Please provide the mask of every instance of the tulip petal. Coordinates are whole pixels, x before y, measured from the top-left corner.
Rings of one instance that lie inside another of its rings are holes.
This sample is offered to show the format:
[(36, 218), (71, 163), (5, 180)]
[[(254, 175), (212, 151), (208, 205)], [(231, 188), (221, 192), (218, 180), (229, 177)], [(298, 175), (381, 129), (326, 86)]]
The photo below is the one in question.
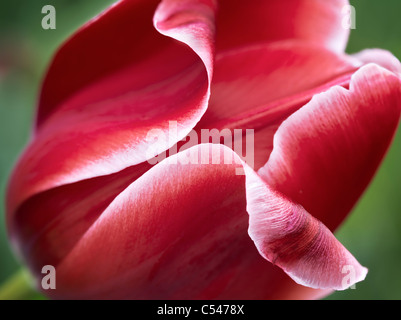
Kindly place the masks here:
[(66, 99), (94, 82), (128, 66), (132, 65), (136, 61), (143, 61), (145, 57), (150, 55), (158, 49), (165, 49), (167, 44), (162, 37), (158, 37), (152, 25), (152, 17), (157, 6), (159, 0), (151, 0), (147, 1), (135, 0), (128, 1), (124, 0), (118, 2), (88, 22), (72, 35), (70, 39), (59, 48), (52, 61), (42, 86), (36, 122), (38, 129), (45, 121)]
[(149, 169), (150, 164), (144, 163), (111, 175), (98, 177), (58, 187), (36, 194), (23, 202), (13, 216), (13, 228), (10, 233), (10, 238), (20, 257), (34, 272), (40, 273), (43, 265), (57, 265), (72, 248), (116, 196), (141, 175)]
[(249, 228), (249, 233), (260, 253), (265, 259), (282, 268), (297, 283), (313, 288), (343, 290), (364, 279), (367, 273), (367, 269), (361, 266), (357, 261), (334, 236), (326, 226), (312, 216), (301, 206), (292, 202), (271, 189), (257, 174), (251, 171), (247, 175), (247, 208), (250, 215)]
[[(263, 216), (257, 201), (261, 201), (263, 208), (277, 205), (283, 198), (274, 196), (259, 198), (261, 193), (254, 189), (255, 181), (258, 188), (267, 186), (252, 169), (240, 161), (238, 156), (229, 149), (221, 145), (205, 144), (193, 147), (168, 158), (156, 165), (135, 181), (117, 197), (88, 230), (71, 251), (57, 266), (57, 289), (47, 293), (53, 298), (96, 299), (136, 298), (140, 299), (253, 299), (315, 297), (321, 296), (324, 292), (297, 285), (278, 268), (261, 258), (247, 232), (248, 227), (247, 202), (252, 222), (256, 215)], [(317, 282), (308, 282), (318, 266), (312, 262), (315, 257), (328, 268), (327, 273), (337, 266), (340, 256), (328, 257), (325, 252), (337, 252), (339, 245), (328, 230), (324, 235), (330, 239), (311, 252), (307, 250), (295, 252), (294, 259), (300, 263), (300, 275), (294, 261), (280, 260), (280, 266), (295, 278), (296, 275), (303, 280), (303, 284), (327, 285)], [(290, 238), (285, 241), (301, 246), (306, 237), (310, 235), (311, 230), (306, 228), (298, 232), (299, 238)], [(245, 167), (246, 177), (236, 174), (236, 169)], [(319, 280), (333, 275), (314, 273)], [(262, 225), (267, 232), (275, 227), (275, 220), (272, 225)], [(282, 210), (281, 216), (292, 218), (286, 210)], [(330, 285), (335, 286), (338, 281), (337, 277)], [(348, 253), (343, 248), (341, 252), (348, 257)]]
[(134, 298), (138, 299), (179, 298), (183, 299), (201, 297), (205, 290), (209, 292), (209, 297), (218, 296), (231, 281), (231, 274), (236, 275), (251, 263), (245, 258), (260, 259), (255, 253), (252, 242), (247, 235), (247, 221), (244, 177), (235, 175), (235, 170), (241, 164), (209, 165), (209, 160), (216, 154), (222, 155), (221, 146), (215, 146), (206, 158), (206, 164), (182, 164), (181, 161), (186, 160), (196, 151), (209, 149), (208, 145), (199, 145), (168, 158), (153, 167), (133, 183), (115, 199), (57, 267), (57, 290), (51, 292), (55, 297), (94, 298)]
[(401, 66), (400, 62), (391, 52), (381, 49), (366, 49), (352, 55), (355, 58), (365, 64), (371, 63), (375, 63), (386, 69), (395, 73), (401, 74)]
[[(270, 153), (274, 134), (274, 148), (266, 165), (259, 171), (261, 178), (229, 149), (221, 146), (201, 145), (172, 156), (152, 168), (146, 161), (175, 144), (193, 128), (206, 111), (214, 68), (214, 44), (216, 3), (212, 0), (163, 0), (156, 9), (157, 1), (123, 0), (89, 23), (70, 39), (56, 55), (43, 85), (35, 135), (13, 174), (8, 195), (8, 224), (17, 245), (28, 264), (39, 277), (42, 264), (57, 265), (58, 291), (50, 293), (59, 298), (264, 298), (285, 295), (286, 288), (316, 296), (325, 292), (295, 285), (280, 269), (260, 258), (246, 232), (247, 224), (246, 205), (250, 218), (249, 233), (262, 257), (281, 268), (298, 283), (315, 288), (344, 289), (365, 277), (366, 271), (331, 233), (366, 187), (387, 149), (398, 123), (400, 112), (400, 79), (394, 74), (374, 65), (365, 66), (353, 76), (349, 90), (337, 87), (317, 96), (302, 108), (312, 95), (336, 84), (348, 86), (351, 73), (364, 62), (378, 62), (397, 74), (401, 70), (397, 59), (387, 60), (384, 52), (364, 52), (350, 59), (316, 47), (313, 42), (341, 53), (348, 33), (327, 27), (340, 21), (338, 10), (345, 0), (323, 7), (316, 1), (296, 1), (293, 8), (279, 1), (264, 2), (270, 9), (287, 10), (295, 23), (306, 27), (288, 28), (273, 32), (261, 22), (266, 13), (256, 14), (250, 28), (262, 29), (254, 33), (239, 31), (236, 37), (224, 35), (220, 49), (217, 75), (213, 83), (216, 94), (209, 111), (198, 125), (226, 127), (226, 119), (233, 126), (258, 128), (257, 169)], [(219, 21), (233, 32), (239, 24), (224, 15), (229, 6), (237, 16), (246, 7), (234, 0), (221, 2)], [(230, 50), (263, 39), (267, 42), (277, 39), (307, 39), (309, 48), (292, 40), (278, 48), (257, 46), (246, 49)], [(176, 164), (195, 151), (203, 153), (207, 149), (207, 163)], [(229, 153), (236, 161), (217, 165), (209, 164), (215, 155), (222, 157)], [(174, 139), (166, 138), (170, 120), (178, 122), (178, 131)], [(325, 13), (308, 25), (305, 18), (318, 11)], [(235, 96), (248, 97), (249, 84), (257, 93), (245, 102)], [(308, 66), (316, 52), (320, 60), (319, 68)], [(344, 283), (344, 267), (354, 276)], [(289, 90), (282, 85), (289, 79), (294, 82)], [(245, 167), (246, 179), (235, 174)], [(59, 85), (62, 74), (69, 82), (64, 86)], [(272, 80), (277, 82), (266, 90), (261, 89)], [(274, 26), (280, 25), (283, 21), (272, 19)], [(306, 81), (296, 81), (307, 72)], [(223, 26), (217, 37), (228, 31)], [(246, 66), (246, 59), (257, 63)], [(356, 179), (345, 184), (345, 177)], [(136, 53), (136, 45), (145, 48)], [(148, 73), (155, 67), (159, 72)]]
[(271, 42), (288, 39), (298, 39), (303, 41), (316, 43), (336, 52), (344, 52), (349, 37), (349, 28), (343, 27), (343, 21), (349, 18), (346, 9), (349, 4), (348, 0), (325, 1), (315, 0), (255, 0), (251, 1), (233, 0), (221, 0), (217, 22), (218, 29), (217, 38), (217, 47), (219, 51), (254, 43)]
[(399, 121), (401, 105), (401, 84), (398, 76), (374, 64), (370, 64), (363, 67), (354, 74), (350, 83), (349, 90), (336, 86), (325, 92), (316, 96), (307, 104), (284, 121), (274, 136), (274, 148), (267, 163), (258, 172), (271, 187), (283, 194), (292, 201), (301, 205), (311, 214), (332, 230), (336, 229), (355, 204), (374, 175), (390, 144)]
[[(117, 172), (134, 165), (140, 164), (172, 146), (192, 129), (206, 110), (209, 97), (213, 62), (214, 2), (187, 1), (178, 7), (175, 1), (165, 1), (156, 9), (151, 1), (148, 5), (138, 1), (121, 1), (79, 31), (60, 49), (53, 61), (44, 83), (39, 111), (38, 130), (18, 163), (11, 179), (8, 198), (8, 211), (13, 212), (21, 202), (35, 194), (58, 186)], [(177, 122), (176, 136), (168, 135), (169, 121)], [(155, 8), (154, 25), (169, 37), (160, 34), (151, 23)]]
[(207, 111), (195, 128), (199, 132), (203, 129), (255, 129), (255, 169), (258, 169), (266, 163), (273, 146), (273, 135), (282, 121), (309, 101), (314, 94), (324, 91), (334, 85), (348, 85), (352, 74), (362, 65), (360, 61), (348, 56), (334, 53), (319, 46), (292, 40), (254, 46), (217, 54), (212, 85), (212, 93)]

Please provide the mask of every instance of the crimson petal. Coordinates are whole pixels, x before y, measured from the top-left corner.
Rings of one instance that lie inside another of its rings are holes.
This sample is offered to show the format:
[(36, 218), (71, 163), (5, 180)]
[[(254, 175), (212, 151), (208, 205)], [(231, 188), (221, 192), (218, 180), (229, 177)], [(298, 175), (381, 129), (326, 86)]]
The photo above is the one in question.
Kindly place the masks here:
[[(260, 257), (247, 233), (248, 223), (247, 206), (250, 217), (251, 229), (260, 226), (259, 231), (271, 236), (279, 234), (294, 246), (302, 247), (305, 237), (312, 238), (320, 233), (304, 224), (299, 223), (296, 237), (286, 228), (271, 234), (278, 221), (261, 225), (254, 222), (255, 217), (265, 218), (260, 209), (269, 206), (276, 207), (283, 201), (281, 196), (262, 196), (256, 189), (267, 186), (249, 166), (241, 162), (238, 156), (229, 149), (221, 145), (203, 144), (191, 148), (170, 157), (157, 164), (135, 181), (117, 197), (88, 230), (65, 258), (57, 266), (57, 289), (49, 293), (56, 298), (76, 298), (194, 299), (201, 298), (230, 299), (234, 298), (256, 299), (297, 297), (299, 293), (303, 298), (321, 296), (323, 291), (296, 285), (277, 268)], [(326, 229), (323, 236), (330, 241), (322, 242), (319, 248), (314, 247), (295, 252), (291, 261), (280, 259), (280, 266), (293, 277), (305, 284), (323, 287), (337, 288), (339, 278), (335, 278), (333, 282), (318, 282), (325, 277), (332, 277), (331, 273), (337, 266), (343, 256), (327, 256), (325, 252), (336, 252), (340, 246), (331, 233)], [(279, 212), (280, 218), (291, 219), (301, 211), (290, 212), (284, 210)], [(319, 265), (313, 263), (313, 258), (329, 267), (321, 272), (313, 272), (319, 269)], [(246, 177), (236, 174), (237, 168), (245, 167)], [(357, 261), (348, 258), (347, 262), (358, 268)], [(351, 256), (343, 247), (340, 252), (347, 257)], [(307, 217), (312, 218), (303, 211), (299, 218)]]
[[(315, 0), (254, 0), (250, 1), (236, 0), (221, 0), (219, 13), (217, 21), (218, 30), (217, 37), (217, 50), (221, 51), (237, 47), (264, 42), (271, 42), (289, 39), (296, 39), (311, 43), (312, 42), (339, 53), (344, 51), (348, 40), (349, 30), (343, 26), (343, 22), (347, 17), (343, 9), (350, 4), (348, 0), (325, 1)], [(250, 17), (246, 22), (243, 17)]]
[(293, 201), (300, 204), (312, 215), (322, 221), (333, 231), (337, 227), (350, 211), (371, 180), (386, 152), (391, 142), (399, 121), (401, 106), (401, 79), (395, 74), (374, 64), (370, 64), (363, 67), (353, 75), (349, 90), (336, 86), (325, 92), (316, 96), (307, 104), (284, 121), (274, 136), (274, 146), (268, 162), (258, 172), (268, 184)]
[[(172, 146), (192, 129), (206, 110), (209, 97), (211, 76), (213, 72), (214, 32), (214, 13), (216, 9), (212, 1), (186, 1), (177, 6), (175, 1), (163, 1), (157, 10), (153, 2), (134, 1), (119, 2), (87, 25), (72, 37), (57, 53), (50, 68), (43, 86), (42, 97), (38, 113), (38, 126), (36, 134), (20, 159), (12, 175), (8, 196), (8, 212), (14, 212), (20, 203), (33, 195), (58, 186), (117, 172), (134, 165), (140, 164)], [(177, 137), (161, 139), (152, 129), (168, 131), (170, 121), (177, 121)], [(170, 37), (160, 34), (152, 24), (152, 14), (156, 28)]]
[(287, 40), (278, 42), (252, 46), (233, 50), (217, 54), (212, 85), (212, 93), (207, 111), (195, 128), (199, 133), (203, 129), (243, 129), (250, 129), (255, 130), (255, 169), (258, 169), (266, 163), (273, 146), (273, 135), (282, 121), (309, 101), (313, 95), (326, 90), (335, 84), (348, 85), (351, 75), (363, 64), (358, 60), (349, 56), (334, 53), (324, 48), (295, 40)]
[(343, 290), (364, 279), (367, 273), (367, 269), (361, 266), (357, 261), (334, 236), (326, 226), (311, 215), (300, 205), (292, 202), (273, 190), (255, 173), (248, 170), (247, 179), (247, 207), (250, 215), (249, 228), (249, 233), (260, 253), (265, 259), (282, 268), (297, 283), (313, 288)]

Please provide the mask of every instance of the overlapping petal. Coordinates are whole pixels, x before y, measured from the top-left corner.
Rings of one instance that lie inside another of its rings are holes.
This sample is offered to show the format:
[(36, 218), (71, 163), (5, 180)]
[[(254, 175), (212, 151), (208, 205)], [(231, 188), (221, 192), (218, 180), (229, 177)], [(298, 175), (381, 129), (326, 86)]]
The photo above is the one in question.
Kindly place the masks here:
[(57, 265), (72, 248), (86, 231), (97, 219), (114, 198), (141, 175), (151, 167), (147, 162), (140, 165), (131, 167), (114, 174), (80, 181), (75, 183), (63, 185), (31, 196), (18, 207), (13, 217), (13, 235), (12, 240), (22, 259), (31, 269), (35, 273), (39, 275), (43, 265)]
[[(58, 289), (52, 293), (55, 298), (78, 298), (195, 299), (199, 298), (230, 299), (256, 299), (294, 297), (302, 292), (304, 298), (320, 296), (323, 292), (299, 286), (283, 275), (282, 271), (260, 257), (247, 233), (248, 223), (247, 206), (251, 217), (261, 216), (260, 207), (280, 205), (281, 197), (264, 197), (255, 202), (254, 195), (260, 195), (254, 187), (260, 188), (266, 185), (250, 167), (242, 163), (236, 154), (222, 145), (202, 144), (170, 157), (155, 166), (134, 182), (115, 199), (57, 267)], [(327, 250), (337, 249), (335, 240), (319, 248), (306, 248), (301, 254), (310, 260), (308, 277), (318, 267), (311, 262), (313, 257), (335, 269), (342, 256), (327, 256)], [(286, 235), (288, 229), (281, 229), (280, 234), (294, 245), (303, 246), (305, 236), (319, 235), (318, 230), (312, 229), (300, 222), (297, 230), (299, 238)], [(236, 174), (236, 169), (245, 166), (247, 183), (244, 176)], [(269, 231), (277, 225), (277, 221), (273, 221), (265, 230)], [(286, 216), (288, 212), (282, 211), (279, 215)], [(305, 275), (296, 274), (306, 281)], [(278, 235), (267, 231), (267, 235)], [(334, 238), (328, 230), (327, 235)], [(315, 272), (316, 278), (322, 277)], [(327, 278), (333, 274), (326, 273)]]
[(374, 64), (370, 64), (363, 67), (354, 74), (348, 89), (336, 86), (325, 92), (316, 96), (306, 105), (290, 116), (277, 131), (274, 138), (274, 148), (266, 165), (258, 171), (267, 183), (293, 201), (300, 204), (311, 214), (322, 221), (333, 231), (338, 226), (350, 211), (371, 180), (391, 142), (399, 121), (401, 106), (401, 79), (395, 74)]
[(348, 85), (352, 74), (363, 64), (357, 59), (343, 54), (336, 54), (322, 47), (295, 40), (288, 40), (278, 42), (253, 46), (248, 47), (217, 54), (214, 75), (211, 89), (212, 93), (207, 111), (197, 125), (196, 130), (215, 128), (221, 130), (226, 128), (231, 129), (255, 129), (255, 169), (259, 168), (265, 164), (273, 147), (273, 136), (278, 127), (288, 116), (308, 102), (314, 94), (324, 91), (334, 85)]
[[(147, 160), (173, 145), (192, 129), (206, 110), (210, 92), (210, 84), (213, 65), (214, 3), (188, 1), (177, 7), (175, 1), (165, 1), (156, 9), (153, 2), (121, 1), (86, 26), (66, 43), (59, 51), (54, 59), (44, 82), (38, 116), (38, 129), (14, 170), (8, 192), (8, 212), (14, 212), (21, 203), (32, 195), (66, 184), (114, 173)], [(152, 129), (168, 131), (170, 119), (178, 123), (177, 136), (163, 139), (156, 136)], [(155, 25), (173, 38), (162, 35), (152, 25), (153, 13)], [(185, 18), (192, 12), (191, 19)]]
[[(237, 0), (175, 0), (153, 1), (123, 0), (92, 20), (63, 45), (54, 58), (43, 85), (34, 136), (12, 175), (8, 193), (8, 227), (18, 249), (35, 274), (39, 275), (41, 266), (51, 264), (57, 267), (58, 289), (50, 293), (56, 298), (112, 298), (165, 299), (208, 298), (225, 299), (314, 298), (327, 292), (297, 285), (285, 273), (298, 283), (314, 288), (343, 289), (364, 278), (367, 272), (331, 233), (349, 212), (372, 178), (390, 143), (398, 123), (401, 108), (400, 67), (398, 60), (385, 51), (369, 50), (353, 56), (343, 55), (348, 33), (341, 25), (346, 0), (323, 2), (319, 0), (279, 0), (246, 2)], [(179, 143), (193, 127), (197, 133), (202, 129), (255, 129), (255, 164), (258, 174), (228, 148), (209, 144), (200, 145), (178, 153), (153, 166), (145, 161)], [(177, 136), (158, 135), (169, 130), (169, 120), (178, 123)], [(354, 279), (344, 284), (344, 266), (355, 270)], [(228, 153), (232, 161), (216, 164), (214, 157), (224, 158)], [(252, 17), (244, 27), (243, 16)], [(245, 177), (237, 174), (240, 168), (245, 169)]]
[(240, 0), (219, 0), (220, 8), (217, 23), (218, 27), (217, 38), (217, 50), (223, 50), (265, 42), (271, 42), (292, 39), (297, 39), (305, 42), (314, 43), (339, 53), (344, 51), (349, 37), (349, 29), (343, 27), (343, 21), (347, 19), (346, 8), (349, 4), (348, 0), (323, 1), (317, 0), (271, 0), (267, 1), (263, 0), (244, 1)]
[(291, 201), (275, 191), (255, 173), (248, 170), (247, 179), (247, 207), (250, 215), (249, 228), (249, 233), (260, 253), (264, 258), (274, 264), (279, 266), (293, 279), (298, 283), (313, 288), (343, 290), (360, 281), (364, 280), (368, 270), (361, 266), (357, 260), (352, 256), (323, 223), (312, 216), (300, 205)]
[[(153, 56), (159, 49), (165, 49), (168, 45), (168, 41), (156, 33), (152, 25), (152, 18), (160, 0), (152, 0), (146, 1), (136, 0), (124, 1), (117, 2), (99, 15), (90, 20), (59, 48), (54, 57), (48, 70), (42, 86), (37, 117), (37, 127), (41, 126), (50, 115), (68, 98), (93, 83), (130, 65), (145, 61), (149, 55)], [(102, 90), (97, 94), (103, 94)], [(150, 75), (156, 77), (158, 75)]]

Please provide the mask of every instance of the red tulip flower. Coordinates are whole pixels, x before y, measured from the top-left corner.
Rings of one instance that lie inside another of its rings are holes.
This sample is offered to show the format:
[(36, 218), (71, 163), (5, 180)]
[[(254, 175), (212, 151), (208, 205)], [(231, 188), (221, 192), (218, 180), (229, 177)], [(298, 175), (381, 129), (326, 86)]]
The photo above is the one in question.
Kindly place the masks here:
[[(332, 234), (349, 213), (373, 177), (391, 142), (398, 124), (401, 108), (401, 64), (390, 53), (376, 49), (350, 56), (344, 53), (349, 31), (343, 27), (345, 0), (220, 0), (121, 0), (85, 25), (58, 49), (44, 79), (32, 137), (13, 171), (8, 188), (7, 221), (10, 237), (18, 253), (40, 283), (42, 266), (51, 265), (57, 270), (57, 288), (43, 292), (50, 297), (60, 299), (249, 299), (318, 298), (334, 290), (342, 290), (365, 278), (367, 271)], [(247, 130), (254, 130), (253, 162), (226, 145), (200, 141), (187, 145), (189, 133), (199, 134), (204, 129), (231, 132), (240, 128), (242, 133), (233, 137), (245, 145)], [(213, 161), (214, 157), (221, 159), (228, 154), (232, 162)], [(169, 135), (171, 123), (177, 123), (175, 135)]]

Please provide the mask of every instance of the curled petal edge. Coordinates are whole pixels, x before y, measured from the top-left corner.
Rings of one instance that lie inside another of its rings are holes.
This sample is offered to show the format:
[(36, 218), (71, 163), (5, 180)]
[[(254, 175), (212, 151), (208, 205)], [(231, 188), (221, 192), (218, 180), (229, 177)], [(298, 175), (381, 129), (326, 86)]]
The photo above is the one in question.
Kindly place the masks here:
[[(149, 227), (142, 226), (142, 222), (148, 226), (150, 217), (140, 216), (132, 209), (128, 210), (133, 204), (122, 199), (134, 198), (143, 199), (149, 196), (149, 190), (141, 196), (138, 190), (145, 189), (140, 183), (151, 179), (154, 174), (163, 177), (174, 171), (171, 166), (179, 165), (182, 171), (188, 166), (187, 174), (193, 178), (201, 173), (205, 166), (209, 166), (208, 173), (224, 177), (229, 181), (221, 181), (222, 185), (237, 183), (245, 183), (245, 194), (249, 219), (248, 233), (262, 257), (281, 268), (298, 284), (318, 289), (344, 289), (364, 279), (367, 272), (323, 224), (312, 216), (300, 206), (287, 199), (270, 188), (251, 167), (241, 160), (239, 156), (228, 147), (216, 144), (199, 144), (168, 158), (153, 167), (137, 180), (116, 198), (60, 264), (58, 272), (68, 287), (70, 279), (79, 279), (87, 272), (86, 265), (91, 265), (94, 261), (87, 255), (97, 257), (96, 249), (102, 236), (101, 230), (110, 233), (110, 254), (116, 259), (136, 264), (143, 255), (149, 256), (149, 250), (160, 250), (165, 247), (168, 252), (176, 252), (173, 245), (163, 240), (157, 239), (148, 242), (140, 237), (135, 240), (130, 237), (127, 238), (124, 234), (135, 234), (140, 231), (149, 233)], [(163, 205), (157, 213), (157, 223), (150, 228), (160, 231), (156, 226), (170, 223), (172, 218), (168, 214), (169, 208)], [(164, 267), (166, 272), (172, 275), (177, 271), (170, 271), (172, 265), (174, 270), (180, 270), (185, 267), (180, 265), (181, 257), (176, 253), (172, 256), (179, 261), (169, 261)], [(130, 253), (131, 257), (127, 257), (112, 248), (125, 248), (129, 246), (138, 248)], [(140, 278), (144, 290), (149, 290), (146, 284), (146, 271), (140, 269), (135, 276)], [(355, 271), (356, 277), (344, 282), (344, 270)], [(191, 219), (188, 215), (191, 211), (173, 217), (178, 221)], [(112, 276), (120, 266), (105, 266)], [(94, 278), (87, 285), (88, 292), (92, 292), (92, 284), (100, 282)], [(117, 232), (119, 223), (127, 230)], [(209, 237), (200, 239), (208, 243), (213, 240)], [(123, 210), (124, 213), (115, 214), (115, 208)], [(145, 242), (150, 246), (146, 249), (142, 248)], [(205, 196), (211, 191), (203, 189)], [(223, 174), (228, 170), (232, 173), (229, 175)], [(197, 246), (202, 247), (202, 242), (197, 242)], [(244, 177), (238, 170), (243, 169)], [(150, 257), (148, 263), (153, 264)], [(228, 234), (226, 229), (222, 234)], [(79, 267), (75, 266), (79, 260)], [(111, 289), (104, 289), (107, 293)], [(141, 272), (145, 272), (141, 277)]]

